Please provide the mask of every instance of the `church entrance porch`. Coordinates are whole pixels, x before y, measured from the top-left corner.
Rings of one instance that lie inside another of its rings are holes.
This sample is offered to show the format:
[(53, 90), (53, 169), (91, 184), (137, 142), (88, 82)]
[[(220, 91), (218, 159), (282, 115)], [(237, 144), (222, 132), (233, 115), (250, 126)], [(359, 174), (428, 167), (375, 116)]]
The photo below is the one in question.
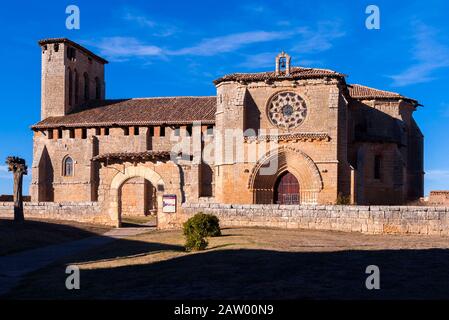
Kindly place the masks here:
[[(139, 153), (129, 153), (107, 154), (95, 157), (93, 160), (101, 163), (100, 174), (99, 201), (102, 205), (103, 210), (107, 213), (112, 223), (117, 227), (125, 226), (129, 216), (133, 220), (153, 214), (156, 218), (158, 228), (166, 228), (179, 224), (181, 205), (183, 198), (183, 192), (181, 184), (181, 169), (176, 163), (170, 160), (170, 153), (148, 151)], [(164, 198), (168, 196), (175, 199), (173, 206), (168, 211), (164, 204)]]
[(300, 150), (286, 146), (282, 146), (271, 151), (261, 158), (252, 170), (248, 184), (248, 188), (253, 192), (253, 204), (284, 204), (288, 205), (305, 204), (317, 204), (319, 194), (323, 188), (322, 178), (317, 166), (309, 156)]

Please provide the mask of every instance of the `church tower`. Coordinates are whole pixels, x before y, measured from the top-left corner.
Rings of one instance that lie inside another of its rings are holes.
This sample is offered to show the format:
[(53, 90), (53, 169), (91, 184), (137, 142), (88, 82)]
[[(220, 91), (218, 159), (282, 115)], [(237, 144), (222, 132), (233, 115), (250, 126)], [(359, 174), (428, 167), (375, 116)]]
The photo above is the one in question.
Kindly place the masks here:
[(58, 39), (49, 39), (38, 41), (42, 51), (42, 69), (41, 80), (42, 84), (41, 93), (41, 120), (51, 117), (63, 116), (73, 112), (83, 104), (90, 100), (100, 100), (105, 99), (104, 65), (108, 63), (106, 60), (94, 54), (85, 48), (74, 42), (65, 38)]

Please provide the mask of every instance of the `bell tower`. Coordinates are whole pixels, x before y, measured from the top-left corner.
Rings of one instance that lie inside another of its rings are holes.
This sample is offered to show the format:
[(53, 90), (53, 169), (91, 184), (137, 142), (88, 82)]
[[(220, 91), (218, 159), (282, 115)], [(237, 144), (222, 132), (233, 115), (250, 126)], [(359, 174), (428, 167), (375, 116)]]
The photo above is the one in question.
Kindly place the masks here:
[(283, 51), (278, 55), (277, 55), (275, 63), (276, 67), (275, 71), (277, 76), (281, 75), (288, 76), (290, 75), (291, 65), (291, 57)]
[(38, 41), (42, 51), (41, 88), (41, 120), (51, 117), (63, 116), (76, 111), (77, 108), (90, 100), (101, 100), (105, 99), (104, 65), (108, 62), (80, 45), (66, 38), (61, 38), (57, 39), (49, 39)]

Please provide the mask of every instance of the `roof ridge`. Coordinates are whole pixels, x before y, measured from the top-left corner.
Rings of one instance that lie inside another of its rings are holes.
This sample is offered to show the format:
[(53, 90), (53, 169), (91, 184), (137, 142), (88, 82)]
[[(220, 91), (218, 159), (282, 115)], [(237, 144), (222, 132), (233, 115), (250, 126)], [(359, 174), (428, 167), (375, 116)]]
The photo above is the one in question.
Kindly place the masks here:
[(216, 96), (212, 95), (210, 96), (172, 96), (154, 97), (144, 97), (130, 98), (130, 100), (143, 100), (160, 99), (169, 99), (188, 98), (196, 98), (194, 99), (203, 98), (216, 98)]
[(141, 97), (125, 98), (121, 98), (105, 99), (102, 101), (120, 101), (139, 100), (143, 100), (162, 99), (168, 99), (187, 98), (197, 99), (200, 98), (216, 98), (216, 96), (212, 95), (210, 96), (168, 96), (148, 97)]
[(395, 94), (400, 96), (404, 96), (403, 95), (397, 92), (393, 91), (392, 91), (381, 89), (376, 88), (360, 84), (348, 84), (351, 86), (357, 86), (373, 90), (386, 92)]

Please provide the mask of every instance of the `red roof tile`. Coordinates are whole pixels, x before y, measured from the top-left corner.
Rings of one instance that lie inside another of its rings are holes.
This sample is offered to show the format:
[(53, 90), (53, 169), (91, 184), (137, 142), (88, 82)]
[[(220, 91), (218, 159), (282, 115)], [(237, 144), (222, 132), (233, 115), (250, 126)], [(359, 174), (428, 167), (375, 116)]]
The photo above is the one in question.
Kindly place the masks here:
[(130, 126), (134, 125), (138, 126), (155, 125), (188, 124), (196, 121), (200, 121), (206, 124), (212, 124), (215, 122), (216, 102), (216, 97), (167, 97), (165, 98), (148, 98), (121, 100), (116, 100), (94, 101), (90, 102), (80, 111), (64, 116), (47, 118), (32, 127), (34, 129), (43, 129), (57, 127), (87, 127), (110, 126), (118, 125), (121, 126)]
[(349, 93), (352, 98), (357, 99), (400, 99), (407, 100), (412, 102), (417, 103), (417, 101), (413, 99), (408, 98), (398, 93), (381, 90), (368, 87), (356, 84), (348, 85)]
[(331, 70), (325, 69), (308, 68), (298, 67), (293, 67), (292, 66), (289, 77), (284, 74), (277, 75), (274, 71), (267, 72), (253, 73), (237, 73), (226, 75), (214, 81), (216, 85), (222, 82), (229, 81), (272, 81), (282, 79), (293, 79), (291, 80), (314, 78), (331, 77), (344, 78), (345, 75)]

